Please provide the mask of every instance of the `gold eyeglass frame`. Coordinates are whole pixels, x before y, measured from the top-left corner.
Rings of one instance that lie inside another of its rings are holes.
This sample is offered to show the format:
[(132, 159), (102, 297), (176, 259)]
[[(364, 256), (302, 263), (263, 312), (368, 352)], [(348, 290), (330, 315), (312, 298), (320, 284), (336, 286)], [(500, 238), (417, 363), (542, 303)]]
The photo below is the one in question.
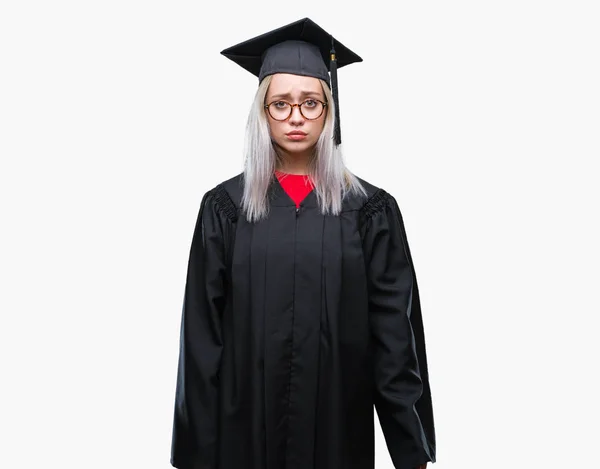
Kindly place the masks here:
[[(293, 112), (294, 107), (298, 107), (301, 115), (304, 119), (311, 120), (315, 120), (320, 118), (323, 114), (328, 103), (314, 98), (309, 98), (300, 103), (293, 104), (283, 100), (279, 99), (272, 102), (264, 105), (264, 107), (272, 118), (277, 121), (283, 122), (290, 118)], [(302, 111), (302, 106), (308, 101), (315, 101), (321, 103), (323, 107), (319, 116), (313, 118), (309, 118), (304, 115)], [(286, 118), (282, 119), (276, 119), (271, 113), (269, 107), (273, 104), (277, 103), (282, 102), (287, 104), (290, 106), (290, 110), (289, 114)]]

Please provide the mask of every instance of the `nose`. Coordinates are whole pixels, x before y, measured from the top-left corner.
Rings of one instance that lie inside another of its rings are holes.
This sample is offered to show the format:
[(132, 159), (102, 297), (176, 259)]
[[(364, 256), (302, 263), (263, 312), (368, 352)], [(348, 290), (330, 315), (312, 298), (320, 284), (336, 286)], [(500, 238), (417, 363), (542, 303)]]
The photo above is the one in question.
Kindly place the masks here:
[(292, 109), (292, 113), (289, 119), (289, 123), (296, 125), (301, 124), (304, 122), (304, 118), (301, 113), (300, 110), (299, 106), (294, 106)]

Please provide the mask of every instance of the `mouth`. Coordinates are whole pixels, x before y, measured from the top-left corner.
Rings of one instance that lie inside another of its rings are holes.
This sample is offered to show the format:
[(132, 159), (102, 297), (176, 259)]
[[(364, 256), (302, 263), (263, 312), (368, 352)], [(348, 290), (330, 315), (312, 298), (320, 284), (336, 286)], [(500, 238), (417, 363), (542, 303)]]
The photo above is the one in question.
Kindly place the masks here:
[(304, 139), (307, 135), (307, 134), (301, 131), (293, 131), (286, 134), (286, 136), (291, 140), (300, 140)]

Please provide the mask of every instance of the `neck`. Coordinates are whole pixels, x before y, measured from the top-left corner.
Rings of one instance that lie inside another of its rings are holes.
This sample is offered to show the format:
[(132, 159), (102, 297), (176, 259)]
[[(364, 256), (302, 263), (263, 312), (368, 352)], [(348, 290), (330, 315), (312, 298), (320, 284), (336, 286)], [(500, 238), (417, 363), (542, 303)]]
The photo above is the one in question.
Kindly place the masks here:
[(279, 148), (278, 152), (280, 160), (276, 168), (279, 171), (290, 174), (307, 174), (310, 160), (311, 158), (311, 152), (297, 153), (288, 153)]

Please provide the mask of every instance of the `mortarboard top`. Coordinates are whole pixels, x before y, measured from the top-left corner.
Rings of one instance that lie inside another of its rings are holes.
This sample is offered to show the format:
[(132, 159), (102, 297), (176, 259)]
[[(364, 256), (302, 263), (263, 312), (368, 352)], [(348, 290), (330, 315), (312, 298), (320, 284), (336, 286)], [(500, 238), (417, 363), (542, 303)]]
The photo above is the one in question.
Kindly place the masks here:
[(300, 20), (245, 41), (222, 51), (221, 54), (225, 56), (259, 78), (259, 84), (264, 77), (276, 73), (288, 73), (319, 78), (330, 84), (334, 100), (336, 112), (336, 122), (334, 137), (337, 145), (341, 144), (341, 135), (339, 123), (339, 104), (337, 84), (337, 68), (357, 62), (361, 62), (362, 58), (338, 41), (330, 34), (308, 18)]

